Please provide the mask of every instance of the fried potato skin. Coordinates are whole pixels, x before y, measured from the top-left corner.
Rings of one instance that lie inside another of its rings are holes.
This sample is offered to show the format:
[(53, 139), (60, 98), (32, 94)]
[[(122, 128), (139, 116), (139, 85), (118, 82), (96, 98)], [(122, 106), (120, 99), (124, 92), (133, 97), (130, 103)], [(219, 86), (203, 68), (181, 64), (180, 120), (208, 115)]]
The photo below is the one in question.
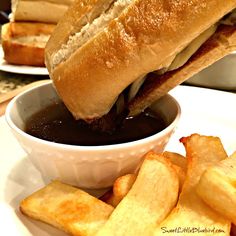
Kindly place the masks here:
[(116, 207), (120, 202), (127, 194), (131, 188), (136, 179), (136, 174), (127, 174), (116, 179), (116, 181), (115, 181), (112, 189), (111, 189), (103, 195), (100, 199), (108, 204), (109, 204), (114, 207)]
[[(131, 188), (136, 179), (137, 174), (128, 174), (117, 178), (117, 179), (114, 183), (113, 188), (114, 189), (110, 190), (100, 198), (102, 200), (108, 204), (112, 205), (115, 208), (126, 195)], [(182, 189), (183, 184), (185, 180), (186, 172), (187, 166), (186, 168), (187, 163), (186, 158), (180, 154), (166, 151), (162, 155), (173, 163), (173, 167), (177, 173), (179, 178), (180, 190)]]
[(233, 156), (226, 159), (207, 169), (202, 175), (197, 187), (197, 192), (204, 202), (223, 216), (227, 218), (236, 225), (236, 159), (233, 153)]
[(68, 185), (62, 183), (58, 181), (54, 181), (42, 189), (34, 193), (25, 199), (20, 203), (20, 209), (22, 213), (34, 219), (39, 220), (52, 225), (70, 234), (78, 236), (90, 236), (94, 235), (98, 230), (106, 221), (110, 215), (113, 210), (113, 207), (103, 202), (81, 190)]
[(163, 154), (164, 156), (170, 160), (173, 165), (173, 166), (177, 173), (179, 178), (180, 187), (180, 191), (181, 191), (186, 177), (187, 167), (187, 161), (186, 157), (183, 156), (177, 153), (165, 151)]
[(180, 230), (182, 235), (192, 235), (191, 229), (204, 230), (196, 233), (199, 235), (212, 235), (212, 231), (207, 233), (204, 229), (224, 231), (222, 233), (218, 232), (217, 235), (229, 235), (230, 231), (230, 222), (217, 213), (204, 203), (196, 193), (196, 186), (202, 174), (207, 168), (224, 159), (228, 157), (219, 138), (208, 136), (203, 136), (196, 134), (194, 134), (188, 137), (185, 137), (180, 140), (185, 146), (188, 164), (188, 168), (185, 182), (177, 205), (171, 213), (157, 228), (155, 232), (155, 236), (160, 236), (167, 232), (172, 232), (172, 236), (178, 233), (174, 230)]
[[(181, 138), (180, 141), (184, 144), (188, 158), (186, 158), (176, 153), (166, 152), (159, 154), (152, 152), (148, 153), (145, 157), (139, 173), (122, 176), (116, 180), (112, 189), (99, 199), (95, 198), (81, 190), (54, 180), (52, 183), (23, 200), (20, 205), (20, 209), (22, 213), (35, 219), (43, 221), (56, 227), (72, 235), (79, 236), (111, 236), (153, 235), (158, 236), (165, 234), (168, 235), (193, 235), (192, 228), (199, 235), (213, 235), (212, 231), (208, 232), (204, 231), (198, 233), (198, 229), (223, 230), (215, 234), (221, 236), (225, 235), (236, 236), (236, 226), (232, 222), (235, 218), (234, 196), (236, 187), (236, 171), (227, 169), (232, 165), (236, 167), (236, 152), (231, 155), (232, 162), (228, 157), (219, 138), (210, 136), (205, 136), (194, 134), (190, 136)], [(162, 191), (173, 177), (172, 186), (168, 192), (177, 191), (175, 203), (174, 202), (174, 195), (171, 200), (160, 191), (158, 193), (158, 183), (152, 180), (160, 180), (163, 176), (163, 168), (159, 169), (160, 173), (156, 172), (158, 168), (154, 168), (156, 161), (164, 165), (169, 172), (169, 177), (159, 185), (159, 189)], [(177, 205), (178, 194), (177, 185), (181, 188), (183, 186)], [(157, 204), (153, 204), (157, 199), (160, 196), (159, 202), (160, 208), (157, 209)], [(228, 193), (232, 193), (230, 201), (226, 198)], [(167, 206), (170, 201), (172, 204), (168, 211)], [(178, 233), (178, 228), (187, 230)], [(221, 210), (215, 211), (219, 205)], [(221, 171), (216, 171), (219, 165)], [(204, 193), (207, 197), (205, 200)], [(231, 215), (226, 215), (230, 212)], [(219, 202), (219, 195), (221, 199)]]
[(127, 174), (127, 175), (119, 177), (114, 183), (113, 190), (114, 195), (118, 197), (123, 198), (128, 192), (130, 190), (136, 179), (137, 175), (133, 174)]
[(157, 223), (162, 221), (169, 213), (175, 205), (178, 197), (179, 185), (178, 177), (170, 161), (166, 159), (163, 155), (150, 152), (146, 156), (138, 174), (137, 178), (129, 192), (115, 209), (109, 219), (96, 236), (103, 236), (107, 235), (120, 236), (126, 236), (134, 235), (139, 236), (146, 235), (144, 236), (152, 235)]
[(166, 151), (162, 154), (171, 161), (174, 165), (179, 166), (185, 173), (187, 170), (187, 161), (186, 157), (185, 157), (178, 153)]

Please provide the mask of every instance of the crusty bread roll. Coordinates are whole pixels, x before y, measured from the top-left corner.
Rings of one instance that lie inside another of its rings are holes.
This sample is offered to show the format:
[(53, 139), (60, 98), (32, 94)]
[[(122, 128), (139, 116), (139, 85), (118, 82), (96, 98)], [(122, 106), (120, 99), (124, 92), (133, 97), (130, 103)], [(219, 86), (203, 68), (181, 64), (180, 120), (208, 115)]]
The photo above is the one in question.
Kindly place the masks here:
[[(181, 0), (177, 1), (169, 0), (118, 0), (114, 1), (94, 0), (79, 0), (67, 12), (56, 28), (46, 47), (46, 65), (58, 93), (75, 118), (89, 121), (99, 118), (108, 113), (120, 94), (129, 86), (139, 78), (149, 73), (169, 66), (178, 53), (182, 51), (187, 45), (236, 7), (236, 0), (225, 1), (219, 0)], [(138, 110), (140, 111), (154, 100), (155, 93), (151, 100), (147, 99)], [(136, 102), (129, 108), (136, 110)]]
[(4, 58), (8, 63), (21, 65), (40, 66), (45, 66), (44, 61), (44, 52), (46, 44), (52, 32), (56, 25), (51, 24), (35, 23), (16, 23), (11, 22), (3, 25), (2, 30), (2, 46), (4, 53)]
[(59, 20), (63, 15), (74, 0), (12, 0), (12, 11), (11, 20), (14, 21), (32, 21), (50, 23), (57, 23)]
[(218, 28), (215, 34), (204, 43), (199, 49), (188, 61), (185, 65), (173, 71), (170, 71), (162, 75), (158, 75), (155, 73), (151, 73), (147, 78), (142, 89), (140, 89), (138, 94), (133, 101), (131, 101), (129, 105), (130, 115), (133, 116), (138, 114), (156, 100), (164, 95), (173, 88), (180, 84), (189, 78), (228, 54), (236, 49), (236, 26), (231, 26), (223, 25)]

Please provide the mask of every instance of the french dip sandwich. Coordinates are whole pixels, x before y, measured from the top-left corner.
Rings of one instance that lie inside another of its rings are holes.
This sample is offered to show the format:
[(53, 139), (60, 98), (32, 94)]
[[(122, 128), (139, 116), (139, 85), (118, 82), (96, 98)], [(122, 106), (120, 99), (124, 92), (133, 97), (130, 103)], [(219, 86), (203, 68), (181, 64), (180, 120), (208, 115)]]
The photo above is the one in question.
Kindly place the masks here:
[(219, 0), (144, 0), (79, 0), (68, 10), (57, 26), (46, 46), (46, 65), (54, 85), (59, 95), (67, 107), (76, 119), (81, 119), (89, 122), (99, 119), (114, 109), (118, 113), (126, 108), (131, 116), (137, 115), (159, 98), (165, 94), (171, 89), (208, 66), (236, 49), (236, 37), (235, 16), (236, 0), (229, 0), (225, 1)]

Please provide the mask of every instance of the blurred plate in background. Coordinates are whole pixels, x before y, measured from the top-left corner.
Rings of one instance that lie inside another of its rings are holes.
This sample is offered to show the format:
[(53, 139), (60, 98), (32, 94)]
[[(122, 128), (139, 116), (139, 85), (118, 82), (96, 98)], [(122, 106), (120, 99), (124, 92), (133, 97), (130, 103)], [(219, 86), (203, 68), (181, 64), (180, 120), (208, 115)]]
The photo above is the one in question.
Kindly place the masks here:
[(187, 84), (189, 84), (197, 86), (201, 86), (211, 88), (227, 90), (236, 90), (236, 51), (235, 51), (212, 65), (194, 76), (186, 81)]
[(31, 66), (17, 65), (9, 64), (4, 60), (4, 56), (3, 51), (1, 45), (0, 48), (0, 70), (3, 71), (8, 72), (21, 74), (38, 75), (48, 75), (48, 71), (46, 67), (35, 67)]

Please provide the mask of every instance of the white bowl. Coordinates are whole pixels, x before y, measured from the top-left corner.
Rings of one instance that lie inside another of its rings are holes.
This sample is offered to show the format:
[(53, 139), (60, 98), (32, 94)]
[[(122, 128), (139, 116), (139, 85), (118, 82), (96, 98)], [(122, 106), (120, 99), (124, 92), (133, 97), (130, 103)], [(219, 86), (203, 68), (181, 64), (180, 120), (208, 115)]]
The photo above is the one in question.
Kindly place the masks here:
[(227, 90), (236, 90), (236, 81), (235, 77), (236, 73), (236, 51), (226, 56), (200, 72), (186, 81), (187, 84), (206, 87), (211, 88)]
[(22, 93), (13, 99), (9, 104), (6, 111), (6, 120), (16, 138), (27, 153), (32, 162), (38, 169), (41, 173), (46, 183), (54, 178), (70, 184), (83, 188), (93, 189), (104, 188), (111, 186), (116, 178), (125, 174), (134, 172), (141, 161), (144, 154), (151, 150), (158, 152), (162, 152), (176, 127), (180, 116), (180, 108), (176, 100), (168, 94), (152, 105), (152, 109), (157, 110), (162, 114), (168, 125), (163, 131), (143, 139), (131, 142), (121, 144), (98, 146), (79, 146), (60, 144), (43, 140), (32, 136), (24, 132), (25, 122), (31, 115), (46, 107), (59, 99), (56, 92), (53, 87), (51, 82), (32, 88)]

